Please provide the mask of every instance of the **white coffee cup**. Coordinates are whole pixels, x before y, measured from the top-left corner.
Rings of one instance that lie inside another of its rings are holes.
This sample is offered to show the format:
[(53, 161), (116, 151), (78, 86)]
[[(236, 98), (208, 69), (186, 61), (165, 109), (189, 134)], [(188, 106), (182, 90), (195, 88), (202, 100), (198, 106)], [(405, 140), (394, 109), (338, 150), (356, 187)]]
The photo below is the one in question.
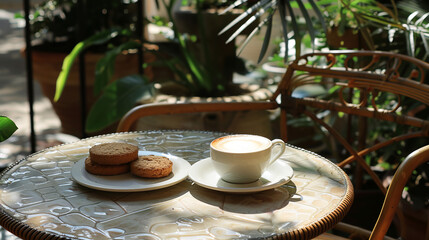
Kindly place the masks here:
[(261, 177), (265, 170), (279, 158), (285, 152), (285, 143), (279, 139), (272, 140), (258, 135), (237, 134), (235, 135), (229, 135), (218, 138), (212, 141), (210, 145), (210, 155), (215, 170), (224, 181), (235, 183), (248, 183), (256, 181)]

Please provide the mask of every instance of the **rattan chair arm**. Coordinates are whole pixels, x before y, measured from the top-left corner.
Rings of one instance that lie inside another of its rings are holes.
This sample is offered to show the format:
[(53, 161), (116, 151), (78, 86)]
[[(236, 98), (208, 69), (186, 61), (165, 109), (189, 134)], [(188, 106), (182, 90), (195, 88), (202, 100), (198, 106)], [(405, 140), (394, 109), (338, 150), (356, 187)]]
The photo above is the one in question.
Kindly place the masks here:
[(397, 170), (388, 189), (382, 209), (378, 219), (374, 228), (371, 235), (370, 240), (376, 240), (383, 239), (383, 237), (386, 233), (393, 219), (400, 200), (402, 195), (403, 190), (409, 178), (414, 170), (420, 165), (428, 161), (429, 161), (429, 144), (412, 152), (401, 164)]
[(121, 120), (117, 128), (117, 132), (125, 132), (130, 130), (135, 122), (140, 118), (148, 116), (157, 115), (166, 115), (186, 113), (203, 112), (232, 111), (255, 110), (268, 110), (275, 109), (279, 106), (276, 102), (272, 101), (258, 101), (254, 102), (231, 102), (189, 103), (153, 103), (141, 105), (135, 107), (128, 112)]

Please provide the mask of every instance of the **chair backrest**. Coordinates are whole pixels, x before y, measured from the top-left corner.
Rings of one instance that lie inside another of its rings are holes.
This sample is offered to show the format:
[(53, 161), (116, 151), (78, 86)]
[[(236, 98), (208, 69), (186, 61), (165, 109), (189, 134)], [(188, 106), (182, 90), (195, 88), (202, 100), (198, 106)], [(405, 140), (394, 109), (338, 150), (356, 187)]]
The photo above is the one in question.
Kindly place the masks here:
[[(288, 114), (305, 115), (328, 131), (330, 137), (334, 138), (341, 146), (349, 152), (350, 156), (339, 162), (338, 166), (343, 167), (355, 161), (371, 176), (382, 192), (386, 194), (386, 188), (364, 159), (365, 156), (392, 144), (410, 139), (429, 136), (429, 85), (425, 83), (429, 77), (429, 64), (420, 60), (407, 56), (386, 52), (362, 51), (334, 51), (327, 53), (316, 53), (304, 55), (290, 64), (276, 92), (273, 97), (281, 96), (280, 108), (284, 111), (282, 123), (286, 123)], [(307, 97), (296, 97), (293, 93), (299, 87), (311, 84), (322, 85), (329, 92), (329, 96)], [(384, 124), (379, 126), (391, 127), (388, 131), (391, 137), (367, 146), (368, 136), (368, 131), (376, 122)], [(317, 116), (321, 111), (328, 111), (336, 116), (340, 113), (345, 114), (348, 118), (342, 116), (343, 124), (348, 126), (344, 131)], [(287, 125), (282, 125), (282, 138), (287, 139)], [(372, 119), (369, 126), (368, 119)]]
[[(332, 147), (339, 157), (337, 164), (342, 168), (351, 167), (364, 170), (383, 193), (387, 194), (387, 186), (380, 180), (379, 176), (374, 170), (379, 160), (390, 162), (391, 166), (397, 166), (403, 158), (420, 146), (429, 145), (429, 64), (411, 57), (388, 52), (360, 51), (333, 51), (326, 53), (316, 53), (304, 55), (290, 64), (273, 96), (281, 98), (280, 107), (283, 114), (281, 130), (282, 138), (288, 139), (288, 118), (305, 115), (326, 132), (325, 136), (337, 144)], [(302, 86), (316, 85), (323, 86), (328, 93), (310, 97), (302, 97), (294, 93)], [(358, 190), (363, 184), (364, 175), (358, 171), (353, 171), (353, 185)], [(391, 222), (390, 218), (389, 221), (379, 221), (374, 232), (384, 235)], [(335, 117), (335, 121), (330, 118), (326, 119), (326, 112)], [(391, 214), (395, 214), (395, 209), (385, 210)], [(402, 192), (402, 185), (395, 191)], [(395, 207), (400, 196), (394, 202)], [(379, 231), (381, 225), (384, 231)], [(338, 154), (345, 152), (349, 154)]]

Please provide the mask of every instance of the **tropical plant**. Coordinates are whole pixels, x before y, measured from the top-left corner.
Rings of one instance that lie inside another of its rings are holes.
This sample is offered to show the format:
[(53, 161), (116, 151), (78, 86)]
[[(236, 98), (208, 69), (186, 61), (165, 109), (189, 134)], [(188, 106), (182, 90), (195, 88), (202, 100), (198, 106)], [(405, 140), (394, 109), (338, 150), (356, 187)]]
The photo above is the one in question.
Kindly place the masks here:
[(318, 3), (329, 27), (337, 27), (340, 36), (347, 29), (354, 29), (354, 32), (359, 32), (363, 37), (368, 48), (372, 50), (382, 50), (391, 51), (395, 50), (401, 53), (405, 54), (425, 60), (428, 56), (429, 52), (429, 13), (421, 10), (417, 5), (413, 8), (402, 2), (398, 2), (391, 0), (389, 4), (374, 0), (320, 0)]
[[(301, 43), (307, 30), (311, 45), (314, 49), (314, 42), (321, 29), (325, 29), (324, 16), (319, 7), (313, 0), (304, 1), (300, 0), (289, 1), (283, 0), (262, 0), (258, 1), (240, 0), (233, 3), (223, 10), (224, 15), (234, 8), (248, 4), (246, 11), (227, 25), (219, 34), (223, 34), (235, 26), (239, 26), (235, 32), (231, 35), (227, 42), (231, 41), (243, 31), (260, 18), (263, 18), (257, 26), (247, 37), (238, 52), (239, 54), (248, 42), (263, 26), (267, 27), (263, 44), (260, 51), (259, 62), (266, 52), (270, 41), (274, 14), (278, 11), (281, 19), (283, 38), (289, 39), (289, 28), (295, 41), (296, 55), (301, 55)], [(152, 85), (145, 76), (136, 75), (116, 80), (109, 84), (108, 83), (114, 71), (113, 64), (116, 57), (121, 51), (145, 47), (142, 43), (132, 39), (108, 51), (97, 67), (95, 94), (102, 94), (90, 112), (87, 119), (87, 131), (95, 131), (118, 120), (143, 96), (151, 93)], [(178, 45), (177, 49), (170, 48), (161, 55), (158, 55), (160, 60), (155, 64), (162, 64), (169, 67), (175, 74), (176, 78), (170, 80), (183, 86), (188, 89), (191, 95), (206, 96), (213, 96), (222, 95), (225, 91), (225, 85), (217, 70), (209, 66), (213, 66), (195, 57), (189, 50), (189, 43), (195, 41), (195, 37), (181, 33), (177, 28), (172, 14), (176, 1), (162, 0), (162, 4), (167, 10), (169, 25), (174, 33), (170, 41)], [(359, 0), (357, 6), (346, 0), (340, 0), (343, 9), (347, 10), (355, 18), (358, 25), (362, 28), (372, 26), (394, 27), (403, 31), (404, 27), (396, 19), (394, 12), (372, 0)], [(57, 80), (57, 88), (55, 100), (58, 100), (65, 85), (68, 73), (76, 57), (87, 48), (108, 43), (118, 38), (129, 36), (130, 31), (126, 31), (122, 28), (105, 30), (77, 44), (64, 62), (63, 69)], [(188, 0), (188, 4), (195, 4), (200, 11), (205, 1), (196, 1)], [(299, 23), (298, 16), (294, 10), (299, 11), (305, 23)], [(285, 40), (285, 60), (287, 60), (289, 45)], [(314, 10), (314, 18), (308, 11)], [(111, 109), (106, 117), (106, 109)], [(377, 14), (369, 13), (375, 9)], [(164, 46), (159, 46), (160, 51)], [(157, 54), (162, 51), (153, 52)], [(204, 46), (203, 51), (208, 47)], [(372, 6), (367, 10), (367, 6)], [(343, 14), (342, 17), (349, 16)], [(306, 26), (306, 31), (302, 26)]]
[[(117, 121), (142, 98), (153, 92), (153, 86), (154, 82), (150, 82), (146, 76), (137, 74), (119, 79), (109, 82), (114, 73), (114, 64), (116, 56), (122, 52), (127, 51), (145, 48), (144, 51), (150, 51), (157, 55), (158, 61), (150, 65), (160, 65), (167, 66), (175, 74), (176, 78), (168, 80), (184, 87), (188, 91), (190, 96), (199, 96), (203, 97), (214, 96), (221, 96), (225, 94), (227, 90), (227, 84), (222, 77), (217, 69), (212, 66), (208, 55), (204, 55), (206, 59), (197, 59), (188, 46), (189, 43), (195, 40), (194, 36), (190, 36), (182, 33), (178, 30), (173, 17), (173, 10), (176, 0), (167, 1), (167, 0), (160, 1), (167, 10), (169, 25), (174, 34), (169, 41), (176, 47), (165, 49), (165, 45), (159, 45), (155, 50), (146, 48), (144, 44), (134, 38), (132, 38), (116, 46), (112, 45), (105, 55), (98, 63), (96, 68), (94, 94), (100, 96), (89, 112), (86, 123), (86, 131), (91, 132), (100, 130), (109, 125)], [(57, 87), (54, 101), (58, 101), (66, 83), (69, 72), (76, 59), (82, 52), (91, 47), (104, 44), (109, 43), (118, 38), (126, 36), (130, 36), (130, 31), (126, 29), (120, 29), (114, 28), (99, 32), (92, 36), (78, 43), (64, 60), (62, 70), (57, 79)], [(208, 47), (204, 41), (200, 41), (204, 52)], [(203, 24), (199, 20), (197, 24)], [(104, 111), (109, 108), (108, 112)], [(172, 45), (166, 45), (168, 47)]]
[[(429, 3), (422, 1), (391, 1), (387, 3), (381, 3), (381, 1), (365, 0), (350, 1), (346, 0), (323, 0), (318, 2), (326, 18), (330, 14), (327, 20), (330, 26), (336, 26), (342, 29), (346, 27), (352, 27), (365, 36), (365, 40), (368, 39), (367, 44), (375, 50), (380, 50), (396, 52), (404, 54), (427, 61), (429, 54)], [(402, 161), (412, 150), (428, 144), (428, 138), (420, 138), (412, 141), (395, 143), (378, 152), (366, 156), (366, 161), (380, 171), (385, 173), (398, 167), (398, 162)], [(407, 201), (417, 206), (425, 208), (429, 207), (428, 196), (429, 165), (425, 164), (414, 171), (404, 192)], [(409, 132), (409, 128), (392, 124), (378, 124), (371, 121), (368, 125), (368, 133), (370, 138), (367, 144), (371, 145), (393, 137), (399, 134)], [(428, 111), (425, 110), (425, 106), (412, 104), (406, 99), (401, 99), (401, 108), (396, 110), (405, 113), (414, 113), (425, 119), (429, 119)], [(390, 95), (378, 96), (376, 102), (380, 108), (397, 104), (397, 96)], [(400, 76), (411, 76), (412, 69), (404, 63), (398, 70)], [(421, 80), (429, 82), (429, 76)], [(354, 97), (360, 100), (360, 95)]]
[[(237, 30), (228, 38), (227, 43), (235, 39), (241, 32), (250, 27), (259, 19), (261, 19), (259, 24), (251, 32), (242, 44), (238, 50), (238, 55), (242, 52), (251, 39), (265, 26), (266, 30), (260, 52), (258, 62), (262, 60), (265, 55), (269, 45), (273, 28), (273, 19), (278, 10), (282, 28), (282, 36), (286, 45), (284, 50), (286, 51), (284, 60), (288, 61), (289, 39), (293, 38), (295, 40), (296, 56), (301, 56), (301, 41), (306, 31), (309, 34), (313, 48), (317, 33), (321, 30), (323, 32), (327, 31), (323, 16), (318, 6), (314, 0), (260, 0), (256, 1), (248, 0), (237, 0), (222, 12), (225, 13), (237, 7), (242, 7), (251, 2), (244, 12), (225, 27), (219, 34), (223, 34), (233, 28), (237, 27)], [(306, 29), (303, 29), (300, 23), (300, 18), (304, 20)], [(314, 12), (314, 17), (310, 12)]]
[(0, 142), (2, 142), (9, 138), (14, 132), (18, 129), (14, 122), (9, 118), (5, 116), (0, 116)]
[(389, 34), (389, 43), (388, 47), (391, 49), (399, 50), (399, 52), (427, 61), (429, 54), (429, 4), (424, 5), (423, 0), (420, 5), (416, 3), (413, 6), (413, 0), (408, 1), (400, 1), (398, 4), (398, 18), (402, 23), (402, 27), (397, 28), (392, 25), (388, 25), (387, 31)]
[[(429, 8), (429, 4), (419, 0), (402, 1), (384, 0), (386, 1), (366, 0), (319, 0), (316, 3), (326, 25), (326, 29), (329, 31), (335, 28), (337, 35), (342, 36), (346, 30), (350, 30), (355, 34), (361, 35), (367, 48), (371, 50), (375, 50), (394, 51), (400, 53), (409, 55), (423, 60), (427, 59), (429, 52), (429, 12), (424, 10)], [(304, 45), (307, 49), (309, 44), (302, 44), (303, 41), (312, 35), (303, 33), (300, 37), (301, 41), (286, 41), (295, 39), (283, 37), (282, 44), (286, 45), (282, 54), (284, 60), (292, 55), (288, 54), (288, 49), (293, 48), (298, 56), (302, 53), (301, 46)], [(328, 37), (325, 31), (317, 31), (317, 24), (313, 28), (315, 37), (321, 45), (313, 45), (312, 50), (330, 47), (326, 45), (323, 46)], [(275, 56), (271, 60), (281, 64), (279, 56)], [(314, 38), (309, 41), (314, 43)], [(290, 44), (288, 48), (286, 44)]]

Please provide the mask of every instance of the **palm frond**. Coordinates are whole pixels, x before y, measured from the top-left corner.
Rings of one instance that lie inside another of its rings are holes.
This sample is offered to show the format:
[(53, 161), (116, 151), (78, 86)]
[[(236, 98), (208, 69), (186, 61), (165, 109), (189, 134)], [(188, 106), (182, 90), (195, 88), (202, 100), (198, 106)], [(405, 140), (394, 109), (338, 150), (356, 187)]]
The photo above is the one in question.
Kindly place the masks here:
[[(265, 7), (260, 9), (256, 14), (252, 16), (243, 24), (230, 36), (226, 42), (227, 43), (231, 42), (233, 40), (243, 31), (250, 25), (254, 22), (258, 20), (258, 18), (268, 11), (270, 9), (274, 6), (272, 5), (266, 5)], [(273, 14), (274, 13), (270, 13), (271, 17)], [(269, 20), (268, 22), (265, 24), (269, 24)]]
[(425, 49), (425, 54), (422, 59), (422, 60), (426, 60), (429, 56), (429, 45), (427, 40), (427, 36), (425, 36), (422, 32), (420, 35), (423, 45), (423, 46)]
[(243, 4), (247, 2), (247, 0), (238, 0), (236, 1), (232, 4), (230, 5), (222, 11), (221, 10), (220, 14), (224, 14), (233, 9), (236, 7), (241, 6), (239, 5)]
[[(281, 20), (282, 36), (286, 44), (285, 62), (287, 60), (288, 54), (288, 43), (289, 30), (293, 31), (293, 37), (296, 41), (296, 45), (297, 49), (296, 54), (299, 55), (301, 51), (300, 50), (301, 34), (292, 5), (290, 0), (258, 0), (257, 2), (248, 8), (238, 17), (232, 21), (225, 27), (221, 30), (219, 34), (223, 34), (237, 25), (238, 29), (234, 31), (228, 39), (227, 43), (237, 38), (237, 36), (258, 19), (260, 19), (260, 23), (256, 27), (248, 36), (244, 42), (240, 47), (240, 53), (250, 40), (260, 30), (262, 26), (266, 26), (267, 30), (262, 44), (258, 62), (261, 61), (267, 50), (271, 34), (273, 21), (272, 18), (278, 9)], [(313, 49), (316, 36), (316, 30), (313, 23), (314, 22), (308, 11), (309, 7), (313, 9), (316, 16), (322, 25), (322, 29), (326, 31), (326, 27), (323, 16), (314, 0), (295, 0), (292, 2), (297, 3), (297, 8), (299, 8), (301, 17), (305, 20), (306, 25), (306, 29), (310, 36)], [(225, 9), (224, 13), (229, 11), (248, 2), (248, 0), (237, 0)], [(243, 24), (239, 23), (248, 17), (248, 20)], [(289, 29), (288, 25), (289, 21), (293, 28)], [(288, 12), (290, 18), (286, 17)], [(304, 4), (308, 2), (310, 4)]]
[(313, 49), (314, 50), (315, 35), (315, 31), (313, 26), (312, 21), (302, 1), (296, 1), (301, 11), (303, 18), (304, 16), (305, 21), (311, 41)]
[(259, 23), (257, 27), (253, 29), (251, 33), (249, 34), (245, 40), (240, 46), (237, 51), (237, 55), (239, 56), (244, 49), (245, 47), (250, 41), (262, 28), (262, 27), (266, 25), (270, 18), (265, 18), (264, 20)]
[(429, 12), (426, 13), (422, 15), (424, 16), (420, 17), (416, 22), (415, 20), (415, 24), (418, 26), (421, 26), (424, 22), (425, 19), (429, 16)]
[[(248, 9), (237, 17), (226, 26), (219, 32), (219, 36), (220, 35), (224, 33), (233, 27), (241, 21), (246, 18), (252, 14), (260, 8), (264, 8), (265, 10), (265, 5), (272, 1), (273, 0), (261, 0), (261, 1), (257, 3), (250, 8)], [(246, 0), (240, 0), (241, 3), (248, 1)]]
[[(290, 15), (291, 19), (291, 23), (294, 35), (296, 51), (296, 55), (299, 56), (301, 53), (301, 42), (302, 36), (299, 30), (299, 27), (297, 22), (296, 17), (293, 11), (293, 9), (290, 2), (288, 1), (284, 1), (286, 2), (286, 6)], [(286, 48), (285, 53), (285, 57), (288, 56), (288, 48)], [(285, 39), (286, 42), (289, 39)]]
[(269, 42), (271, 38), (272, 22), (272, 16), (268, 21), (263, 44), (258, 58), (258, 62), (261, 62), (268, 48)]
[[(288, 34), (288, 27), (286, 21), (281, 21), (282, 27), (282, 32), (286, 51), (288, 52), (289, 47)], [(286, 19), (286, 6), (284, 2), (285, 1), (280, 1), (279, 4), (279, 10), (280, 18), (282, 19)], [(285, 54), (284, 61), (286, 62), (288, 59), (288, 54)]]
[(322, 28), (325, 32), (327, 28), (325, 21), (322, 20), (324, 19), (323, 15), (318, 6), (314, 1), (315, 0), (308, 0), (312, 7), (312, 8), (314, 11), (318, 19), (321, 20), (320, 22), (322, 26)]

